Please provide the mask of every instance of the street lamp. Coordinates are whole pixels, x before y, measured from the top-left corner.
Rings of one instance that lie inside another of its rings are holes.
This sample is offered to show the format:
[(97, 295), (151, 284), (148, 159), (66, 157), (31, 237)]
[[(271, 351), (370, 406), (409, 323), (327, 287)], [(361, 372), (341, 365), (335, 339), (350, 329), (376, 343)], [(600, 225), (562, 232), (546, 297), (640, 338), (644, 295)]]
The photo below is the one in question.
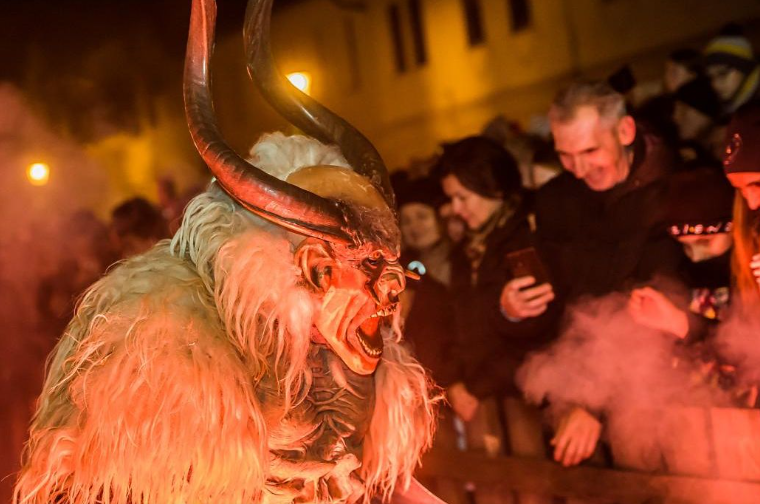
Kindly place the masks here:
[(27, 177), (29, 181), (32, 185), (38, 186), (42, 186), (48, 183), (49, 179), (50, 169), (48, 165), (42, 162), (38, 162), (30, 165), (27, 170)]
[(287, 74), (288, 80), (297, 88), (301, 91), (306, 94), (310, 94), (311, 84), (311, 74), (308, 72), (295, 72)]

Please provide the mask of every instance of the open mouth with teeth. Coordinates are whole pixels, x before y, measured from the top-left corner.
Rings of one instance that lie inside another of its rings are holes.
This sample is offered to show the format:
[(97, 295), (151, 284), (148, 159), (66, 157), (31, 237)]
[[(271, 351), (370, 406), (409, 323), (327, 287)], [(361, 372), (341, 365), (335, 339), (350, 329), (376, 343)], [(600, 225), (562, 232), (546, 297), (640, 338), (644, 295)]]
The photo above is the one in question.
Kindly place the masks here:
[(316, 323), (312, 331), (312, 342), (328, 345), (350, 370), (361, 375), (369, 375), (375, 371), (383, 351), (383, 329), (391, 326), (393, 322), (393, 317), (398, 308), (398, 303), (380, 307), (370, 301), (346, 325), (342, 323), (337, 327), (329, 322), (340, 321), (334, 316), (326, 319), (327, 323)]
[(368, 316), (357, 328), (356, 333), (360, 348), (369, 358), (379, 358), (383, 350), (383, 341), (381, 332), (381, 328), (390, 326), (392, 321), (392, 317), (397, 308), (397, 303), (380, 309)]

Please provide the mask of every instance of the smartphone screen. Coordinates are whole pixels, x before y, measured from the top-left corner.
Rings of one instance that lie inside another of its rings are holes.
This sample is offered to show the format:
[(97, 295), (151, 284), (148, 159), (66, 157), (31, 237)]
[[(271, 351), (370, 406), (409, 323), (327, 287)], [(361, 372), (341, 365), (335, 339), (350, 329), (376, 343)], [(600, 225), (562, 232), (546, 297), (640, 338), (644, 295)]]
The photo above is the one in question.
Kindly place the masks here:
[(551, 282), (547, 271), (534, 247), (530, 247), (513, 252), (508, 253), (506, 257), (507, 263), (514, 279), (527, 276), (533, 276), (536, 280), (535, 286)]

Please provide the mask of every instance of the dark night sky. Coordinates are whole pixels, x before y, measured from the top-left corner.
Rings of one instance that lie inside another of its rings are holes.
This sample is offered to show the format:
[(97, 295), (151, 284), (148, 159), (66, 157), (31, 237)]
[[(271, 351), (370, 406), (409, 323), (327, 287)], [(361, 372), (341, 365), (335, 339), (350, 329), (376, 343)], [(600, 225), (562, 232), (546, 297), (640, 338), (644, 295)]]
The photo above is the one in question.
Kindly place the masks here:
[[(180, 86), (191, 4), (191, 0), (0, 0), (0, 82), (9, 81), (21, 88), (37, 110), (51, 123), (63, 126), (81, 140), (89, 140), (91, 120), (96, 114), (105, 115), (117, 128), (133, 130), (144, 111), (145, 97), (170, 96), (175, 107), (181, 107)], [(246, 0), (218, 0), (217, 38), (242, 30)], [(300, 0), (275, 0), (275, 8), (281, 8)]]
[[(82, 68), (83, 56), (103, 46), (117, 42), (131, 48), (146, 41), (164, 56), (182, 62), (189, 19), (190, 0), (1, 0), (2, 14), (0, 20), (0, 80), (23, 81), (31, 57), (34, 52), (42, 55), (51, 76), (70, 73)], [(218, 30), (220, 34), (241, 28), (246, 0), (220, 0), (218, 12)], [(122, 71), (139, 70), (141, 62), (138, 53)]]
[[(62, 65), (68, 63), (84, 50), (116, 38), (129, 39), (140, 33), (148, 33), (170, 54), (182, 57), (189, 19), (191, 0), (0, 0), (0, 57), (3, 64), (0, 70), (1, 78), (15, 77), (23, 65), (23, 54), (32, 43), (59, 58)], [(218, 30), (220, 34), (233, 30), (241, 29), (246, 0), (218, 0)], [(296, 3), (300, 0), (275, 0), (275, 9)]]

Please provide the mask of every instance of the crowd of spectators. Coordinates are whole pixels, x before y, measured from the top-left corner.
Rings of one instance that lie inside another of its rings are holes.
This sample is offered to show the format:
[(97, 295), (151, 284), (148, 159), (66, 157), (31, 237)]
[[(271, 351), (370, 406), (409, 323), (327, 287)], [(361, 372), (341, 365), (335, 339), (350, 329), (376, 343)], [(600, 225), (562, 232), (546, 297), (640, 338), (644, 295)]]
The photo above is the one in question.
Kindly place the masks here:
[[(604, 416), (583, 404), (526, 404), (515, 375), (528, 355), (548, 349), (560, 337), (574, 306), (613, 294), (626, 296), (630, 323), (658, 331), (674, 342), (674, 355), (681, 359), (721, 359), (705, 351), (718, 325), (732, 313), (759, 313), (760, 254), (760, 67), (748, 39), (731, 24), (702, 50), (682, 49), (669, 55), (658, 94), (640, 93), (630, 70), (625, 67), (605, 81), (575, 82), (558, 93), (548, 109), (549, 138), (528, 134), (501, 117), (487, 125), (482, 134), (443, 144), (424, 176), (395, 175), (406, 266), (423, 275), (419, 283), (410, 282), (403, 312), (407, 340), (440, 385), (445, 388), (453, 417), (474, 429), (488, 402), (497, 403), (503, 439), (495, 451), (540, 455), (545, 452), (567, 467), (594, 457), (605, 458), (598, 444), (604, 428)], [(720, 387), (736, 387), (739, 363), (711, 368), (737, 374), (727, 379), (712, 380)], [(526, 427), (526, 418), (548, 417), (548, 427)], [(755, 407), (757, 393), (748, 395), (737, 406)]]
[[(623, 68), (605, 81), (575, 82), (558, 93), (548, 109), (551, 137), (528, 134), (502, 117), (490, 122), (481, 134), (446, 143), (423, 170), (400, 171), (392, 178), (398, 198), (404, 265), (422, 276), (402, 294), (402, 317), (406, 339), (447, 395), (450, 410), (443, 416), (468, 443), (481, 436), (488, 451), (540, 456), (546, 453), (565, 466), (576, 465), (594, 456), (604, 457), (599, 448), (605, 418), (585, 404), (527, 404), (516, 376), (528, 355), (546, 350), (560, 337), (569, 314), (578, 303), (616, 293), (626, 294), (631, 322), (661, 332), (682, 348), (707, 344), (728, 312), (760, 313), (760, 68), (749, 41), (732, 25), (701, 50), (680, 49), (667, 59), (659, 94), (642, 96), (629, 69)], [(46, 332), (57, 339), (71, 317), (77, 297), (114, 262), (141, 253), (176, 230), (183, 208), (170, 181), (160, 182), (160, 207), (137, 197), (114, 208), (109, 225), (84, 211), (70, 217), (57, 271), (40, 282), (37, 306)], [(504, 437), (494, 444), (483, 416), (495, 414)], [(680, 352), (680, 358), (705, 359), (705, 353)], [(744, 406), (755, 407), (756, 396), (744, 397)], [(720, 381), (721, 386), (734, 386), (734, 378)], [(545, 425), (535, 421), (552, 411)], [(680, 284), (678, 293), (662, 286)]]
[(43, 350), (46, 354), (62, 333), (73, 315), (77, 301), (87, 288), (99, 279), (112, 264), (147, 251), (157, 242), (170, 237), (179, 224), (184, 206), (189, 197), (178, 198), (171, 180), (160, 180), (159, 203), (155, 204), (142, 197), (135, 197), (118, 204), (111, 210), (109, 223), (103, 222), (90, 210), (82, 210), (69, 217), (59, 231), (64, 238), (52, 273), (41, 278), (37, 291), (37, 307), (40, 332), (49, 336), (46, 340), (52, 346)]

